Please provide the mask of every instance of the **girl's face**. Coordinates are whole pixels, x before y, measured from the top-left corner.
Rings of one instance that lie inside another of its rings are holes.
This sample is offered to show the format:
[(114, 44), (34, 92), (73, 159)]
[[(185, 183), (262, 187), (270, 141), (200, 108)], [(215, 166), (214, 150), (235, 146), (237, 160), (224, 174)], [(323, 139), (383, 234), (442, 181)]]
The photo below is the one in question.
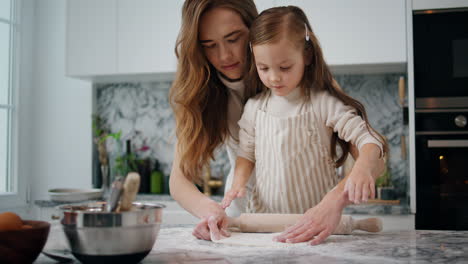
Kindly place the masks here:
[(252, 46), (257, 70), (262, 83), (270, 89), (271, 89), (273, 93), (279, 96), (286, 96), (293, 90), (297, 88), (302, 79), (306, 64), (303, 50), (299, 48), (286, 38), (283, 37), (277, 42)]
[(230, 79), (241, 79), (246, 59), (246, 47), (248, 39), (248, 29), (242, 20), (240, 15), (231, 9), (225, 8), (215, 8), (206, 12), (201, 18), (199, 26), (199, 40), (201, 45), (208, 60), (221, 74)]

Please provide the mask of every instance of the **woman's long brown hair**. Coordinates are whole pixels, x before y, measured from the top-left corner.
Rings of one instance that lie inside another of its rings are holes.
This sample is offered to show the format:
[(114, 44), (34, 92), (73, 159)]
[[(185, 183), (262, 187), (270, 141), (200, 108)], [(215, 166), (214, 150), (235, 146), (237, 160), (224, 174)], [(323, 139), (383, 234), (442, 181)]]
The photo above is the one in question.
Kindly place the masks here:
[[(228, 90), (220, 80), (215, 68), (209, 63), (199, 42), (199, 21), (206, 11), (219, 7), (229, 8), (238, 13), (247, 27), (251, 25), (258, 13), (253, 0), (186, 0), (182, 9), (182, 25), (176, 43), (175, 52), (178, 59), (178, 65), (175, 79), (170, 90), (169, 99), (175, 114), (177, 143), (177, 149), (180, 159), (180, 168), (185, 177), (200, 184), (202, 168), (213, 158), (213, 151), (224, 142), (229, 135), (227, 120)], [(251, 92), (246, 90), (246, 97), (251, 96)]]
[[(318, 40), (314, 33), (306, 16), (302, 10), (295, 6), (269, 8), (260, 14), (251, 26), (249, 36), (251, 46), (259, 45), (279, 41), (282, 37), (286, 37), (297, 44), (297, 49), (303, 49), (306, 60), (310, 60), (310, 64), (306, 65), (300, 87), (302, 93), (308, 101), (312, 91), (325, 90), (340, 100), (346, 105), (353, 107), (356, 111), (358, 115), (362, 117), (366, 124), (368, 130), (372, 136), (382, 143), (384, 155), (388, 152), (388, 145), (384, 137), (370, 126), (364, 106), (357, 100), (344, 93), (334, 79), (328, 66), (324, 60), (322, 51)], [(345, 161), (350, 151), (350, 143), (339, 138), (337, 132), (333, 132), (331, 139), (331, 147), (330, 152), (332, 157), (335, 161), (337, 167), (341, 166)], [(248, 71), (246, 78), (246, 86), (263, 91), (269, 89), (260, 81), (255, 64), (254, 57), (248, 56), (250, 61)], [(336, 146), (338, 142), (342, 150), (342, 155), (337, 158)], [(310, 40), (306, 41), (305, 36), (306, 32), (305, 25), (307, 25), (307, 29)]]

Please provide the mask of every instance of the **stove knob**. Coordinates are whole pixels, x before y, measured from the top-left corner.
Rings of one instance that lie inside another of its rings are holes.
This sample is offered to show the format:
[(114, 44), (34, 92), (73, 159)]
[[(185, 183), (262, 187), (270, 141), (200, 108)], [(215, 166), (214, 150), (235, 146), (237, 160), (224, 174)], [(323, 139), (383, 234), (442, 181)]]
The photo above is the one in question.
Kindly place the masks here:
[(467, 120), (466, 116), (462, 115), (457, 115), (459, 116), (456, 116), (454, 121), (455, 121), (456, 126), (460, 127), (461, 128), (465, 127), (467, 124)]

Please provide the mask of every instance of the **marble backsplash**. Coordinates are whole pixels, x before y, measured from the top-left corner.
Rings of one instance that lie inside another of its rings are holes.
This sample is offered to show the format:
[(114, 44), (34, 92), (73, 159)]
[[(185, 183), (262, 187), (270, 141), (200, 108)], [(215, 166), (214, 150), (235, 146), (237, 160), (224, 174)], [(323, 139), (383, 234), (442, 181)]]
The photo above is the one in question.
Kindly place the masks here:
[[(122, 131), (122, 139), (131, 139), (133, 150), (137, 150), (145, 145), (150, 148), (145, 151), (137, 151), (137, 155), (142, 158), (158, 159), (164, 174), (168, 176), (171, 168), (174, 150), (175, 136), (175, 122), (172, 110), (168, 101), (168, 95), (171, 82), (121, 83), (96, 84), (96, 104), (94, 112), (105, 120), (111, 132)], [(398, 81), (401, 74), (376, 74), (374, 75), (336, 75), (335, 77), (338, 82), (347, 93), (365, 105), (369, 120), (373, 127), (387, 138), (390, 148), (388, 165), (391, 175), (393, 184), (396, 188), (400, 198), (407, 198), (409, 181), (408, 160), (402, 158), (401, 143), (402, 134), (407, 138), (408, 128), (403, 122), (403, 110), (399, 103), (398, 92)], [(211, 163), (212, 176), (222, 178), (228, 174), (230, 167), (226, 153), (222, 147), (216, 154), (216, 160)], [(117, 150), (115, 142), (109, 139), (108, 144), (109, 151), (115, 155)]]

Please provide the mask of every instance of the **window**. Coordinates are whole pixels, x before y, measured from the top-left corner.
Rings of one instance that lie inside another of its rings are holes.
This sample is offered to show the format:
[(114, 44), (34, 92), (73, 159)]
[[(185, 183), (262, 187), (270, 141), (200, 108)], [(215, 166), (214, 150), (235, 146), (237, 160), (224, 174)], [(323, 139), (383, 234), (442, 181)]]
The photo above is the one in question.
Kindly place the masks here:
[(16, 191), (12, 167), (12, 125), (15, 121), (13, 112), (15, 107), (13, 97), (13, 84), (15, 51), (14, 46), (14, 38), (16, 30), (14, 20), (14, 3), (17, 1), (9, 0), (0, 0), (0, 193), (8, 193)]

